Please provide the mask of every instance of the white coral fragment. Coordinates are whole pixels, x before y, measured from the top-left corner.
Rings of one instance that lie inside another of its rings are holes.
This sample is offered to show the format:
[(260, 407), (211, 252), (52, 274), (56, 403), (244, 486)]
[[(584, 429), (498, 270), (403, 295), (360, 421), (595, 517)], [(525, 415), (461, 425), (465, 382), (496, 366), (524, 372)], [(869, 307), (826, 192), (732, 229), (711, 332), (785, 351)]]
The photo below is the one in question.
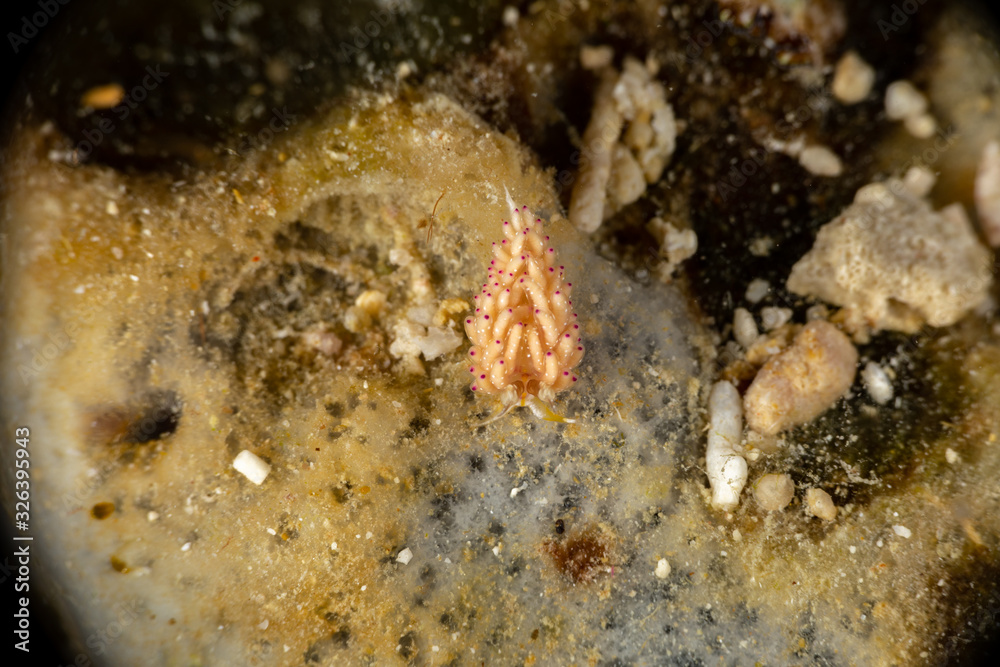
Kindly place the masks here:
[(712, 505), (718, 509), (731, 510), (739, 504), (740, 494), (747, 481), (748, 469), (745, 459), (737, 452), (743, 429), (742, 406), (739, 394), (735, 387), (727, 381), (719, 381), (713, 386), (709, 401), (709, 427), (706, 454), (706, 469), (712, 493)]
[[(677, 128), (672, 109), (666, 100), (666, 88), (653, 77), (653, 69), (632, 57), (626, 57), (620, 74), (609, 66), (603, 68), (590, 120), (582, 140), (583, 161), (570, 200), (569, 220), (580, 230), (589, 233), (597, 230), (604, 219), (622, 207), (637, 200), (645, 191), (646, 186), (659, 180), (675, 148)], [(608, 52), (599, 55), (587, 52), (587, 62), (596, 66)]]
[(647, 229), (659, 241), (659, 256), (667, 260), (658, 268), (658, 272), (664, 280), (669, 279), (680, 264), (694, 255), (698, 247), (696, 232), (690, 229), (681, 229), (658, 217), (654, 217), (647, 225)]
[(912, 333), (925, 323), (938, 327), (951, 325), (987, 299), (992, 278), (990, 251), (979, 242), (961, 206), (957, 203), (936, 212), (918, 193), (927, 190), (926, 175), (916, 171), (912, 177), (867, 185), (858, 190), (853, 203), (832, 221), (822, 227), (811, 250), (795, 264), (787, 281), (788, 290), (798, 294), (813, 296), (848, 309), (851, 316), (876, 329), (890, 329)]
[(595, 96), (595, 101), (590, 121), (583, 136), (582, 159), (579, 173), (573, 188), (569, 211), (569, 219), (579, 230), (589, 233), (596, 231), (603, 220), (605, 194), (611, 171), (613, 148), (621, 132), (624, 120), (614, 103), (612, 93), (617, 82), (617, 74), (611, 69), (606, 69), (603, 74)]

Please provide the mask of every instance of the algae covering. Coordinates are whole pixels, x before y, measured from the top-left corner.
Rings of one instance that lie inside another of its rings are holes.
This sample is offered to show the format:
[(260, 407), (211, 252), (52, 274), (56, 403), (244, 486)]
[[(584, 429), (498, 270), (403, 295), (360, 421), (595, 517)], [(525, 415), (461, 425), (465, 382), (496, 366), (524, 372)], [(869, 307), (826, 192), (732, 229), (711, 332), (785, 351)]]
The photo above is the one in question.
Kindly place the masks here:
[[(3, 430), (30, 427), (32, 521), (41, 590), (31, 595), (54, 609), (68, 657), (100, 664), (251, 664), (964, 665), (984, 655), (1000, 621), (1000, 331), (993, 299), (953, 326), (903, 333), (853, 330), (861, 361), (887, 368), (895, 393), (890, 401), (873, 401), (859, 377), (848, 394), (815, 420), (750, 447), (750, 482), (770, 473), (789, 475), (796, 488), (791, 506), (768, 513), (747, 489), (732, 512), (712, 510), (705, 468), (705, 408), (711, 384), (726, 373), (745, 391), (751, 364), (729, 340), (734, 306), (788, 308), (795, 322), (837, 315), (783, 289), (792, 266), (864, 183), (902, 173), (917, 160), (941, 172), (932, 202), (973, 206), (971, 185), (983, 140), (1000, 138), (1000, 62), (993, 37), (970, 11), (927, 6), (883, 40), (879, 11), (826, 4), (807, 22), (793, 3), (768, 20), (758, 4), (534, 3), (529, 6), (242, 2), (161, 7), (157, 30), (122, 12), (108, 17), (121, 59), (74, 59), (99, 11), (89, 8), (68, 19), (70, 41), (43, 45), (53, 54), (10, 107), (3, 175)], [(541, 217), (567, 273), (586, 346), (578, 384), (555, 399), (570, 425), (540, 421), (523, 408), (484, 426), (500, 403), (470, 391), (463, 327), (508, 213), (505, 192)], [(581, 65), (581, 47), (610, 46), (614, 64), (634, 57), (662, 84), (678, 124), (677, 146), (662, 176), (587, 236), (566, 220), (589, 116), (600, 74)], [(906, 76), (923, 84), (944, 135), (920, 140), (883, 117), (881, 95), (887, 83)], [(850, 108), (829, 97), (831, 64), (852, 47), (879, 73), (874, 92)], [(840, 155), (841, 176), (813, 175), (782, 146), (803, 137)], [(697, 253), (677, 269), (652, 228), (665, 222), (698, 235)], [(802, 507), (809, 488), (825, 489), (839, 509), (831, 522), (812, 517)], [(14, 512), (16, 444), (4, 442), (4, 509)], [(104, 109), (85, 106), (95, 88), (121, 81), (124, 98)], [(267, 475), (260, 484), (232, 464), (246, 450)], [(963, 95), (954, 93), (962, 62), (973, 62)], [(745, 296), (754, 278), (771, 285), (761, 298)]]

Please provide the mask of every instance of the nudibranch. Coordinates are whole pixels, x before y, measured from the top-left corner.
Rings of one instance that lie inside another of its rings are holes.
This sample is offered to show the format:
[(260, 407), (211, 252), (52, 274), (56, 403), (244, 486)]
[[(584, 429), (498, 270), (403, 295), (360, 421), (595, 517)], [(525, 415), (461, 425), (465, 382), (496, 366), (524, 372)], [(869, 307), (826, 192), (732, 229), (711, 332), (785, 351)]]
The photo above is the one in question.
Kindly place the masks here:
[(511, 212), (511, 220), (503, 222), (504, 238), (492, 246), (492, 257), (481, 293), (474, 297), (475, 312), (465, 320), (466, 332), (473, 345), (469, 351), (469, 370), (473, 377), (471, 389), (478, 394), (500, 394), (502, 409), (488, 423), (503, 416), (516, 406), (528, 406), (538, 418), (560, 422), (574, 422), (553, 412), (550, 406), (557, 393), (575, 384), (579, 380), (574, 370), (584, 355), (580, 326), (570, 298), (572, 284), (564, 281), (565, 267), (559, 264), (549, 237), (544, 234), (543, 221), (532, 215), (527, 206), (517, 208), (507, 192), (506, 198)]

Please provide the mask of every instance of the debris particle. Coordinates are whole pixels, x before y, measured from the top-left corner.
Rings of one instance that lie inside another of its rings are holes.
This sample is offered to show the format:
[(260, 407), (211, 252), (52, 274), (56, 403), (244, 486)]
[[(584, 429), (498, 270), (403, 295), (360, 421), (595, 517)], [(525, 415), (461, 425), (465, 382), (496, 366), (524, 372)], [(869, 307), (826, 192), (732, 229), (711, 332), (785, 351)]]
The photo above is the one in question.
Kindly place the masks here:
[(744, 407), (749, 427), (762, 435), (774, 435), (787, 428), (810, 421), (830, 407), (850, 388), (855, 376), (857, 361), (857, 351), (847, 336), (830, 323), (822, 320), (815, 320), (805, 325), (795, 337), (791, 346), (767, 361), (758, 373), (744, 397)]
[(903, 80), (891, 83), (887, 88), (885, 98), (885, 106), (887, 117), (892, 120), (902, 121), (905, 127), (910, 134), (917, 138), (925, 139), (933, 135), (937, 127), (936, 121), (927, 111), (928, 103), (926, 97), (915, 88), (910, 82)]
[(580, 50), (580, 61), (582, 68), (590, 70), (597, 70), (603, 67), (609, 66), (612, 62), (614, 54), (612, 47), (605, 45), (595, 46), (583, 45)]
[(119, 83), (113, 83), (93, 87), (86, 91), (81, 98), (81, 106), (87, 108), (98, 110), (109, 109), (116, 107), (124, 100), (125, 94), (124, 88)]
[[(826, 521), (832, 521), (837, 517), (838, 509), (829, 493), (819, 488), (809, 488), (805, 494), (805, 509), (808, 514)], [(851, 553), (854, 553), (855, 547), (850, 547)]]
[(908, 540), (912, 535), (912, 531), (906, 527), (902, 525), (892, 525), (892, 528), (895, 534)]
[(735, 340), (745, 349), (749, 348), (757, 339), (759, 334), (753, 317), (747, 309), (739, 307), (734, 310), (733, 327), (733, 335)]
[(671, 571), (671, 568), (668, 562), (664, 557), (658, 560), (654, 573), (655, 576), (660, 579), (666, 579), (669, 575)]
[(765, 307), (760, 310), (761, 322), (765, 330), (771, 331), (785, 325), (791, 320), (793, 313), (790, 308), (778, 307)]
[(403, 565), (407, 565), (409, 563), (413, 556), (411, 549), (407, 547), (400, 551), (397, 556), (396, 561)]
[(959, 462), (960, 458), (958, 454), (951, 448), (947, 448), (945, 452), (945, 456), (947, 463), (952, 464)]
[(871, 398), (878, 404), (883, 405), (893, 398), (894, 391), (892, 383), (885, 370), (878, 364), (874, 362), (868, 362), (864, 368), (861, 375), (867, 391)]
[(781, 510), (789, 504), (794, 496), (795, 485), (790, 476), (786, 474), (766, 474), (755, 483), (753, 489), (755, 499), (761, 508), (768, 511), (774, 511)]
[(765, 297), (766, 297), (770, 289), (770, 285), (768, 281), (763, 279), (758, 278), (751, 281), (746, 288), (745, 297), (748, 302), (752, 304), (757, 304)]
[(520, 13), (517, 7), (510, 5), (505, 7), (502, 14), (502, 20), (504, 25), (508, 27), (515, 27), (517, 24), (520, 17)]
[(919, 116), (927, 110), (928, 103), (926, 97), (908, 81), (902, 80), (888, 84), (885, 95), (885, 108), (887, 117), (891, 120), (901, 121), (907, 118)]
[(384, 310), (387, 300), (387, 295), (382, 291), (370, 289), (363, 292), (355, 299), (355, 306), (366, 312), (373, 317), (377, 316)]
[(646, 227), (660, 243), (659, 256), (666, 259), (665, 263), (657, 269), (661, 279), (665, 281), (669, 279), (680, 264), (694, 255), (698, 246), (696, 233), (691, 229), (682, 229), (658, 217), (653, 217)]
[(812, 145), (804, 148), (798, 155), (798, 160), (801, 166), (814, 175), (820, 176), (833, 177), (839, 176), (843, 170), (843, 166), (839, 157), (830, 149), (824, 146)]
[(237, 455), (232, 464), (235, 469), (246, 477), (256, 485), (260, 485), (266, 478), (270, 471), (270, 465), (248, 450), (243, 450)]
[(875, 81), (875, 69), (862, 59), (856, 51), (850, 50), (837, 63), (831, 87), (834, 97), (843, 104), (855, 104), (865, 99), (870, 93)]
[(91, 510), (91, 516), (96, 519), (103, 520), (107, 518), (114, 513), (115, 509), (114, 503), (108, 502), (101, 502), (94, 505)]

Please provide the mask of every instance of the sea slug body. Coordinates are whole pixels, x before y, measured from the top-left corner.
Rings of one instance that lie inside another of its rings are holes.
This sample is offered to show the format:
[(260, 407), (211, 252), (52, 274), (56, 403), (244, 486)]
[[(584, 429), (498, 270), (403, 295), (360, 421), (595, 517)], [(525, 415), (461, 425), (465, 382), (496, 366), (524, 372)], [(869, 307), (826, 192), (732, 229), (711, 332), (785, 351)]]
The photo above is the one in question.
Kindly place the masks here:
[(559, 265), (549, 237), (545, 235), (542, 220), (532, 215), (526, 207), (517, 208), (507, 193), (507, 202), (511, 211), (511, 220), (503, 222), (504, 239), (492, 244), (493, 255), (481, 293), (474, 297), (475, 311), (465, 319), (465, 330), (473, 345), (469, 351), (469, 372), (474, 376), (470, 388), (478, 394), (500, 394), (503, 410), (491, 420), (498, 418), (517, 406), (527, 406), (539, 417), (553, 421), (573, 421), (556, 415), (549, 407), (557, 392), (574, 385), (579, 379), (574, 370), (584, 354), (580, 326), (570, 298), (572, 284), (564, 281), (564, 266)]

